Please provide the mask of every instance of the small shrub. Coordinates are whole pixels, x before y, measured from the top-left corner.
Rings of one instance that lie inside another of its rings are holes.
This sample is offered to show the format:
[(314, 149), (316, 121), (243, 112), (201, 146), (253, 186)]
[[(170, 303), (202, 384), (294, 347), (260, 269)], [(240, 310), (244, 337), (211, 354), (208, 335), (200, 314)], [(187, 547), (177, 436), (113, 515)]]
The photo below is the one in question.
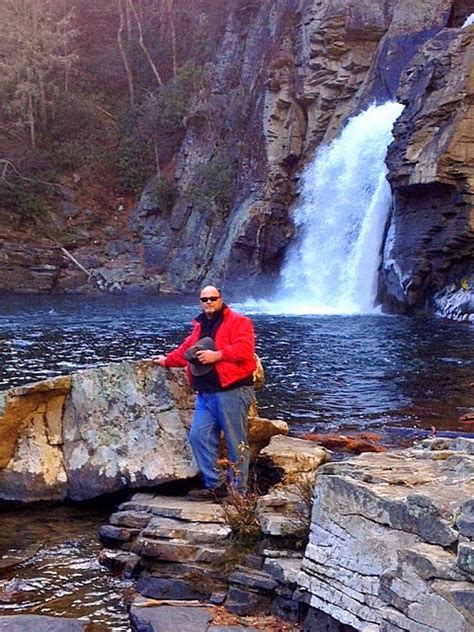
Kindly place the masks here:
[(231, 529), (233, 539), (245, 544), (251, 544), (260, 538), (261, 534), (261, 526), (256, 514), (257, 501), (259, 497), (257, 493), (249, 492), (244, 493), (238, 490), (233, 484), (228, 483), (228, 495), (226, 501), (222, 503), (222, 506), (225, 519)]
[(198, 184), (194, 185), (188, 189), (188, 196), (191, 203), (197, 208), (204, 210), (209, 208), (220, 209), (225, 211), (229, 210), (233, 198), (234, 188), (234, 171), (231, 159), (220, 156), (213, 156), (210, 161), (199, 169), (196, 180)]
[(232, 463), (228, 458), (223, 458), (218, 461), (218, 465), (225, 477), (225, 483), (227, 494), (226, 499), (221, 503), (226, 523), (230, 526), (233, 540), (245, 546), (250, 545), (261, 537), (261, 526), (256, 514), (257, 503), (260, 495), (253, 491), (242, 492), (237, 487), (240, 473), (238, 464)]
[(162, 178), (160, 178), (150, 192), (150, 198), (163, 213), (170, 213), (176, 201), (178, 192), (175, 185)]

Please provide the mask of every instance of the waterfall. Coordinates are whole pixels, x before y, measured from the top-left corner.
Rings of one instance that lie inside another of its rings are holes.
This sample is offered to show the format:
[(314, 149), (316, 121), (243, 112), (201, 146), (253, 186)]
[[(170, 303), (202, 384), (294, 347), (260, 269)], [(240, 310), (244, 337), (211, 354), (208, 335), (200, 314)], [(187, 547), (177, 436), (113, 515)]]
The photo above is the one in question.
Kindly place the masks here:
[(392, 140), (392, 126), (404, 107), (399, 104), (390, 102), (378, 106), (374, 105), (350, 120), (338, 138), (329, 145), (321, 148), (302, 176), (301, 200), (294, 212), (298, 235), (295, 245), (291, 248), (284, 266), (279, 290), (271, 306), (272, 310), (295, 313), (364, 313), (374, 309), (377, 273), (384, 230), (391, 202), (391, 190), (386, 178), (385, 159), (387, 148)]

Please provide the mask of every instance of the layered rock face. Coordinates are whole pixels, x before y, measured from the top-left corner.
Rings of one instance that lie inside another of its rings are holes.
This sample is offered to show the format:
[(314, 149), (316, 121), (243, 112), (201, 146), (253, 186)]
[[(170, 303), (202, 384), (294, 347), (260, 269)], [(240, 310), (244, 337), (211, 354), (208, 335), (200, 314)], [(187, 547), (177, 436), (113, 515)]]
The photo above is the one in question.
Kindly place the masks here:
[[(422, 45), (443, 29), (455, 38), (456, 30), (446, 31), (454, 3), (447, 0), (423, 3), (412, 0), (377, 0), (351, 5), (341, 0), (307, 0), (298, 4), (282, 0), (277, 3), (235, 3), (230, 13), (225, 37), (210, 74), (208, 91), (203, 91), (188, 120), (188, 132), (178, 159), (176, 175), (181, 197), (169, 217), (152, 200), (153, 182), (145, 192), (135, 215), (135, 227), (142, 233), (145, 252), (145, 266), (149, 274), (161, 275), (163, 289), (190, 290), (207, 281), (230, 283), (250, 289), (277, 277), (287, 247), (294, 236), (290, 210), (297, 194), (297, 174), (312, 157), (319, 144), (333, 140), (349, 116), (357, 113), (375, 99), (381, 101), (395, 97), (402, 71)], [(192, 188), (207, 187), (201, 168), (214, 163), (232, 170), (233, 202), (226, 208), (210, 200), (203, 206), (195, 203), (189, 193)], [(416, 244), (411, 240), (407, 246), (416, 252)]]
[(406, 106), (394, 129), (395, 140), (388, 153), (389, 177), (394, 193), (394, 207), (386, 243), (381, 278), (381, 298), (390, 310), (406, 312), (423, 309), (460, 320), (474, 319), (474, 204), (474, 105), (474, 50), (473, 43), (474, 27), (461, 29), (445, 29), (426, 43), (412, 61), (404, 74), (397, 97)]
[(400, 452), (380, 454), (365, 454), (345, 462), (325, 465), (319, 470), (313, 510), (311, 533), (298, 582), (303, 589), (311, 606), (358, 630), (389, 632), (466, 632), (474, 626), (473, 608), (474, 592), (473, 540), (474, 534), (473, 499), (474, 441), (460, 438), (452, 440), (438, 439), (425, 441), (421, 446)]
[(55, 378), (2, 392), (0, 426), (0, 499), (28, 501), (50, 499), (65, 499), (82, 500), (129, 487), (144, 487), (194, 476), (198, 473), (187, 438), (187, 428), (193, 404), (193, 396), (185, 386), (183, 372), (158, 369), (148, 361), (116, 364), (81, 371), (71, 376)]

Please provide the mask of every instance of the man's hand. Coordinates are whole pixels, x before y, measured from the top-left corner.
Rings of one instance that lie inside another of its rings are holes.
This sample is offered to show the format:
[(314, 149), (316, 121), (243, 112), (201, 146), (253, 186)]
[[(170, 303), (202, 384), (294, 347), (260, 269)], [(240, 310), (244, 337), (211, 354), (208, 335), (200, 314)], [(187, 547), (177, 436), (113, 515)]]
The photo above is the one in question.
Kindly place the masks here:
[(222, 352), (218, 350), (217, 351), (209, 350), (200, 350), (196, 352), (197, 359), (203, 364), (211, 364), (220, 361), (222, 358)]
[(153, 363), (157, 364), (161, 366), (165, 366), (166, 355), (159, 355), (152, 358)]

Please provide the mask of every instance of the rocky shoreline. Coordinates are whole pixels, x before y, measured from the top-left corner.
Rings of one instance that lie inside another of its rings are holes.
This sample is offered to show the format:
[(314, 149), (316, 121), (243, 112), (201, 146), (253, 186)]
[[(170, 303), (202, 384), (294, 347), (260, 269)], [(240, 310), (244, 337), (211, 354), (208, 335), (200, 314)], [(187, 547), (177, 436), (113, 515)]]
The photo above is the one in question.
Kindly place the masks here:
[[(191, 501), (184, 493), (196, 472), (185, 436), (193, 400), (179, 372), (156, 369), (147, 361), (101, 367), (7, 391), (2, 397), (0, 496), (6, 499), (89, 497), (115, 489), (141, 489), (120, 505), (99, 532), (105, 548), (100, 555), (101, 563), (135, 581), (136, 594), (130, 606), (131, 624), (135, 630), (160, 631), (173, 619), (180, 630), (207, 631), (249, 629), (404, 632), (467, 632), (473, 627), (474, 578), (474, 439), (427, 439), (411, 448), (386, 452), (363, 452), (360, 456), (330, 463), (331, 453), (316, 442), (285, 436), (285, 425), (259, 419), (254, 408), (250, 435), (258, 493), (243, 499), (229, 489), (229, 498), (219, 503)], [(0, 618), (0, 629), (34, 629), (62, 630), (87, 629), (83, 622), (18, 615)], [(149, 446), (159, 472), (145, 459), (134, 459), (131, 438)], [(181, 494), (163, 487), (168, 480), (182, 481)], [(87, 456), (77, 470), (77, 459), (75, 450)], [(257, 616), (266, 622), (246, 619), (246, 628), (238, 619)], [(153, 489), (143, 491), (144, 478)], [(66, 472), (65, 480), (51, 473)], [(173, 453), (165, 436), (175, 443)], [(253, 520), (258, 528), (248, 529)]]

